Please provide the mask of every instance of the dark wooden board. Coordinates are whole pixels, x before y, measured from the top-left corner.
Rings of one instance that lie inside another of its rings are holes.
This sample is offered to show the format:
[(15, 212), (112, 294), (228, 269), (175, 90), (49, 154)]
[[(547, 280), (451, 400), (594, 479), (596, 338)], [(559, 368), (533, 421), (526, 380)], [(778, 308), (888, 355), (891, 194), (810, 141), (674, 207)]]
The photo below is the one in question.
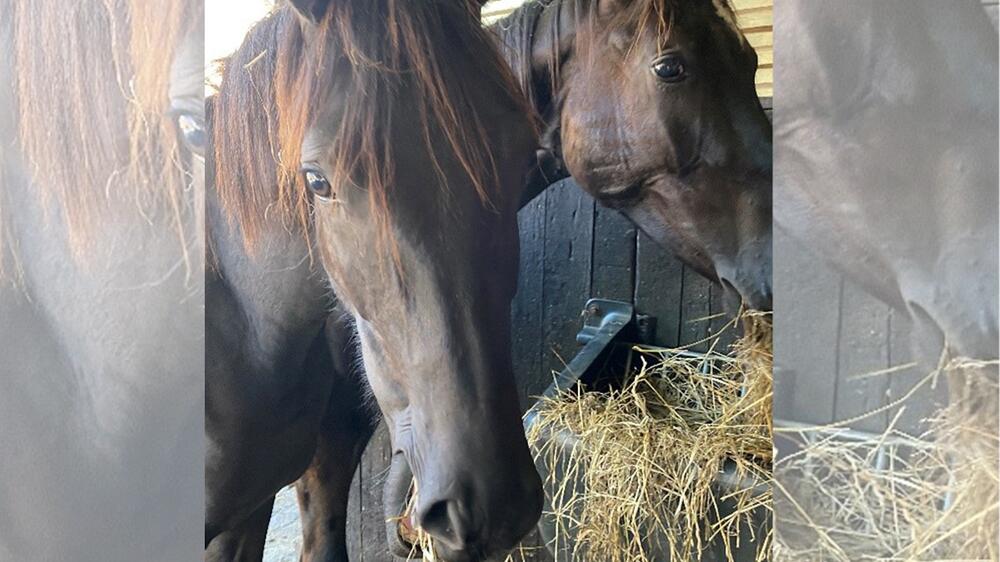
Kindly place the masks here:
[(591, 278), (591, 296), (630, 302), (634, 302), (635, 297), (636, 257), (636, 244), (637, 230), (629, 219), (617, 211), (595, 204), (594, 217), (593, 252)]
[(544, 345), (541, 362), (542, 374), (537, 386), (529, 386), (529, 394), (539, 395), (551, 381), (551, 372), (560, 371), (576, 352), (577, 346), (575, 336), (580, 327), (581, 309), (589, 297), (592, 259), (594, 206), (591, 198), (568, 179), (551, 186), (546, 192), (545, 229), (542, 293), (543, 304), (542, 321), (542, 339)]
[(682, 279), (680, 338), (679, 345), (688, 346), (695, 351), (704, 352), (711, 346), (709, 341), (712, 310), (711, 305), (711, 282), (706, 279), (689, 267), (684, 265)]
[(821, 261), (783, 234), (781, 230), (776, 230), (774, 246), (774, 345), (775, 363), (774, 414), (776, 418), (807, 423), (828, 423), (834, 420), (834, 397), (836, 392), (840, 309), (841, 276), (824, 266)]
[(512, 357), (522, 411), (530, 407), (530, 397), (539, 394), (544, 389), (542, 372), (543, 334), (542, 312), (543, 308), (543, 267), (545, 259), (546, 211), (546, 197), (544, 193), (521, 210), (518, 216), (520, 235), (520, 258), (518, 290), (512, 304)]
[(680, 344), (684, 266), (643, 233), (637, 236), (635, 305), (638, 312), (654, 316), (657, 322), (655, 344), (674, 348)]
[(355, 534), (357, 539), (354, 550), (349, 551), (350, 559), (362, 562), (392, 562), (395, 558), (389, 553), (385, 533), (385, 517), (382, 500), (383, 485), (387, 474), (391, 457), (391, 449), (389, 435), (386, 427), (383, 422), (376, 431), (364, 453), (357, 475), (358, 485), (356, 489), (352, 488), (352, 492), (358, 495), (351, 498), (352, 505), (358, 506), (356, 511), (351, 509), (354, 521), (349, 518), (348, 524), (358, 526), (357, 530), (349, 530), (349, 534)]
[(346, 539), (348, 552), (351, 556), (352, 560), (362, 560), (360, 552), (364, 543), (362, 520), (363, 507), (361, 481), (361, 470), (360, 465), (355, 471), (350, 489), (347, 521), (346, 524)]
[[(920, 435), (931, 429), (926, 420), (939, 408), (945, 405), (947, 400), (946, 386), (942, 377), (937, 385), (926, 383), (913, 393), (911, 398), (907, 399), (897, 422), (896, 427), (912, 435)], [(889, 316), (889, 365), (898, 367), (913, 363), (916, 358), (913, 347), (912, 333), (913, 327), (911, 321), (904, 312), (892, 310)], [(894, 401), (911, 394), (912, 390), (929, 375), (926, 367), (915, 366), (908, 369), (890, 374), (886, 400)]]
[(851, 428), (879, 433), (885, 429), (888, 420), (885, 412), (870, 414), (885, 404), (889, 378), (887, 374), (875, 375), (871, 373), (885, 370), (889, 365), (888, 351), (889, 337), (889, 307), (873, 297), (854, 284), (845, 282), (842, 287), (840, 321), (838, 339), (839, 345), (838, 371), (834, 413), (834, 420), (847, 420), (865, 416), (851, 424)]

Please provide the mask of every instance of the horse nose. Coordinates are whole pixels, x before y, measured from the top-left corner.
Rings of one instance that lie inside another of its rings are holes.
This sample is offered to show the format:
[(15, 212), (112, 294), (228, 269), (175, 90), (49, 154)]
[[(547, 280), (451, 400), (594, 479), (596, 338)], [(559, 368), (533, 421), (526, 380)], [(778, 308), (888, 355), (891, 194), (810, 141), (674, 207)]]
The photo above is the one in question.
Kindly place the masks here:
[(735, 256), (717, 256), (715, 260), (717, 277), (727, 293), (738, 297), (736, 305), (741, 301), (749, 309), (770, 312), (772, 308), (772, 260), (771, 237), (767, 235), (749, 243)]
[(421, 528), (441, 544), (451, 550), (463, 551), (468, 549), (470, 542), (475, 542), (474, 530), (477, 525), (470, 517), (459, 501), (448, 499), (441, 499), (432, 502), (424, 509), (418, 513), (418, 522)]
[(421, 488), (416, 521), (423, 530), (433, 537), (443, 553), (449, 554), (445, 559), (462, 559), (467, 556), (473, 558), (505, 551), (513, 547), (537, 523), (542, 507), (541, 481), (532, 465), (530, 472), (510, 476), (514, 479), (493, 479), (477, 482), (471, 480), (461, 484), (454, 481), (439, 493)]

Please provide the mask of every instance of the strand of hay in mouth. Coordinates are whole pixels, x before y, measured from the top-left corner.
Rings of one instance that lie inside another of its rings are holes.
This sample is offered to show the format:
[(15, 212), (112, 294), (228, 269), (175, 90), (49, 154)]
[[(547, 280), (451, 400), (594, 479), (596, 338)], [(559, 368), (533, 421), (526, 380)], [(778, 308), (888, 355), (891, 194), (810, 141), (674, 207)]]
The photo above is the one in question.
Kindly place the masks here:
[(399, 529), (400, 537), (411, 547), (406, 559), (409, 560), (422, 559), (428, 562), (437, 562), (441, 561), (435, 549), (432, 537), (417, 524), (413, 517), (419, 497), (417, 483), (413, 478), (408, 495), (408, 499), (403, 513), (397, 520), (397, 529)]
[[(555, 522), (555, 548), (558, 553), (573, 541), (572, 561), (643, 562), (668, 556), (670, 560), (701, 560), (711, 543), (724, 545), (721, 560), (733, 560), (738, 547), (747, 548), (748, 539), (756, 546), (756, 560), (767, 559), (770, 549), (770, 524), (760, 525), (762, 519), (769, 521), (771, 505), (770, 481), (772, 453), (770, 320), (765, 314), (744, 316), (745, 334), (733, 348), (733, 356), (712, 355), (715, 367), (704, 373), (705, 361), (679, 354), (675, 350), (633, 349), (633, 358), (640, 367), (628, 376), (622, 389), (601, 393), (577, 391), (543, 401), (538, 418), (527, 438), (539, 463), (548, 469), (545, 486)], [(719, 486), (719, 476), (726, 467), (731, 486)], [(577, 443), (566, 458), (565, 436)]]
[[(849, 441), (838, 435), (837, 428), (810, 428), (799, 432), (805, 447), (777, 463), (777, 485), (780, 516), (775, 547), (775, 560), (829, 560), (834, 561), (883, 560), (998, 560), (998, 511), (1000, 507), (998, 461), (998, 391), (995, 362), (952, 361), (941, 370), (948, 376), (950, 403), (930, 420), (928, 433), (913, 437), (894, 429), (903, 409), (897, 411), (887, 430), (882, 435)], [(940, 374), (936, 372), (927, 376), (917, 387)]]

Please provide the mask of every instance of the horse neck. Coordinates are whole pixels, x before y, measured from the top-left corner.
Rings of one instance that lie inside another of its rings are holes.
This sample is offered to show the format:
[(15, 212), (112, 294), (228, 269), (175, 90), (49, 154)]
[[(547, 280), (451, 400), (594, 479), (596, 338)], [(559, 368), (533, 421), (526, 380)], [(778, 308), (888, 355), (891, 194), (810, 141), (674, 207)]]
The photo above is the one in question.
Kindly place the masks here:
[(294, 347), (308, 341), (319, 329), (333, 304), (331, 294), (319, 265), (319, 256), (311, 247), (310, 238), (294, 228), (276, 221), (261, 237), (261, 243), (249, 248), (239, 228), (222, 209), (211, 186), (208, 185), (206, 223), (210, 256), (205, 260), (210, 263), (206, 276), (206, 322), (239, 318), (247, 324), (248, 349), (254, 354), (253, 360), (268, 364), (281, 357), (302, 355), (305, 349), (289, 350), (288, 346)]

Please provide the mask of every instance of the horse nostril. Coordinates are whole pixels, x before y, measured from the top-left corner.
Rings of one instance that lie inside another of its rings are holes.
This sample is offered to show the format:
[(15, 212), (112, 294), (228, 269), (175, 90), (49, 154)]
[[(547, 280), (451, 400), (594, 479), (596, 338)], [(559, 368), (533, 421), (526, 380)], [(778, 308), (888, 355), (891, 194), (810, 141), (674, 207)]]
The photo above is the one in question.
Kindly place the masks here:
[(440, 500), (433, 503), (419, 515), (419, 525), (426, 532), (449, 548), (455, 550), (463, 550), (466, 546), (466, 526), (459, 516), (457, 504), (449, 500)]

